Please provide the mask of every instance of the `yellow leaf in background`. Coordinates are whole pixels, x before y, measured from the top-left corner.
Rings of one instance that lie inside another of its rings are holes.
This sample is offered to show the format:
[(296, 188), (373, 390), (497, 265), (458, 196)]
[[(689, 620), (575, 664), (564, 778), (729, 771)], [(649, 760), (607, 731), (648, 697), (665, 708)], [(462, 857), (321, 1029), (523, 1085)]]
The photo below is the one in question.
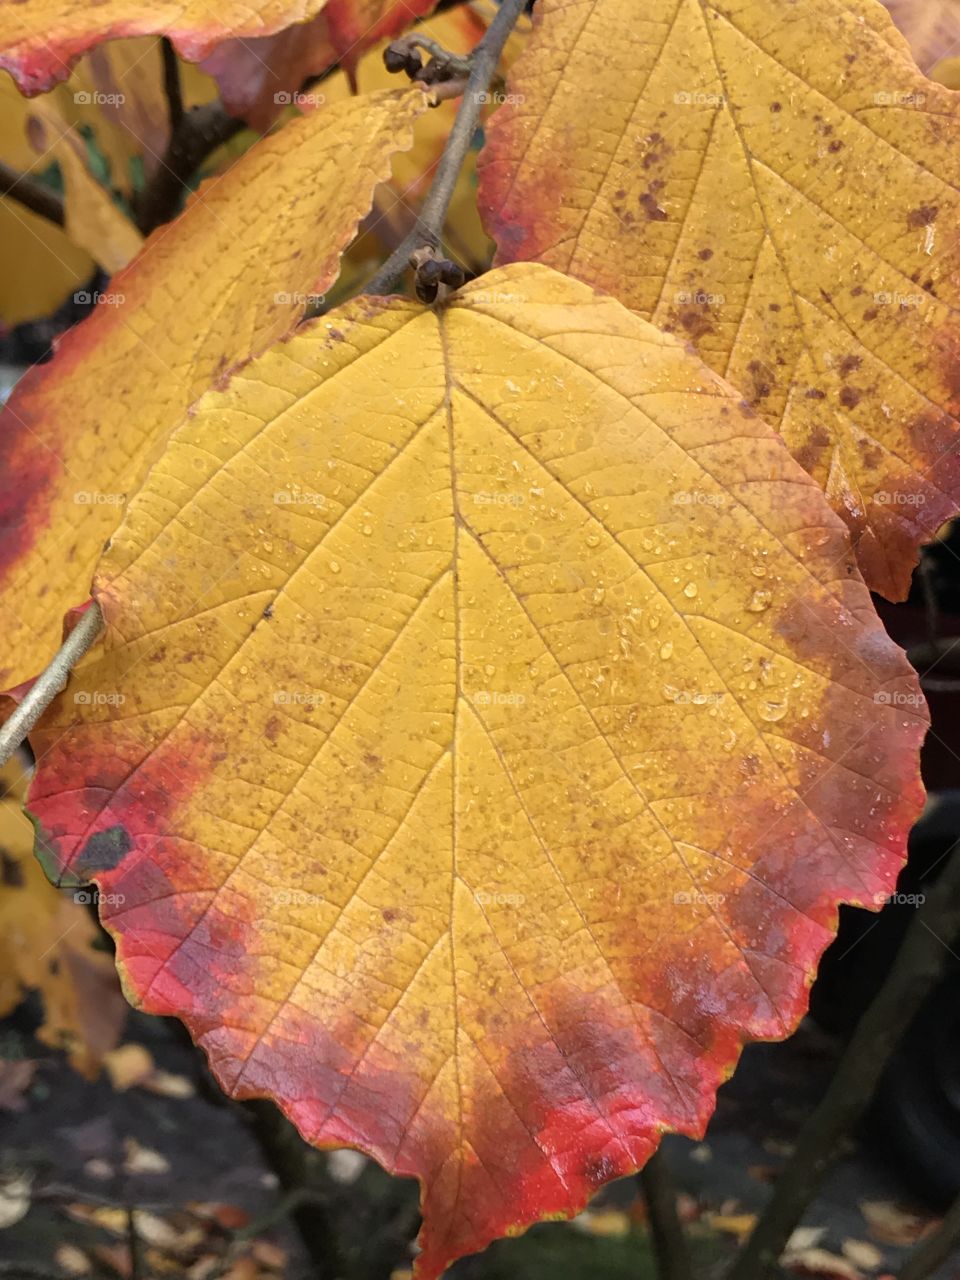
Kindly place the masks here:
[(153, 456), (192, 401), (218, 379), (296, 325), (312, 293), (322, 294), (336, 277), (341, 250), (350, 242), (394, 151), (411, 144), (413, 120), (427, 107), (424, 93), (411, 87), (359, 97), (292, 121), (245, 153), (224, 175), (203, 184), (179, 219), (153, 233), (134, 262), (110, 281), (109, 292), (87, 320), (64, 336), (51, 363), (31, 370), (18, 384), (0, 420), (7, 444), (4, 472), (0, 473), (0, 518), (5, 534), (0, 550), (5, 648), (0, 684), (13, 685), (38, 673), (60, 645), (64, 610), (84, 601), (101, 547), (119, 523), (125, 501), (138, 489)]
[(95, 587), (108, 627), (34, 733), (39, 765), (29, 801), (51, 875), (99, 882), (126, 989), (145, 1010), (184, 1018), (229, 1094), (275, 1097), (311, 1142), (358, 1147), (398, 1173), (421, 1178), (425, 1224), (417, 1273), (435, 1278), (453, 1258), (544, 1216), (573, 1214), (602, 1183), (639, 1167), (667, 1128), (699, 1135), (745, 1038), (786, 1036), (806, 1009), (810, 974), (836, 927), (838, 898), (876, 906), (893, 887), (920, 799), (916, 752), (926, 724), (915, 674), (883, 629), (855, 567), (846, 529), (773, 431), (686, 348), (596, 290), (541, 266), (520, 264), (480, 277), (436, 311), (405, 299), (362, 297), (296, 331), (193, 406), (156, 462), (101, 563)]
[[(90, 278), (95, 268), (90, 256), (71, 242), (62, 228), (28, 209), (10, 196), (0, 197), (0, 323), (12, 326), (50, 314)], [(42, 171), (43, 167), (27, 138), (26, 127), (32, 103), (20, 94), (7, 74), (0, 72), (0, 160), (19, 172)]]
[[(94, 949), (100, 932), (84, 905), (52, 886), (33, 855), (34, 831), (17, 798), (24, 788), (23, 764), (13, 761), (4, 766), (2, 777), (8, 792), (0, 800), (0, 1017), (10, 1013), (31, 990), (40, 993), (45, 1019), (37, 1034), (42, 1042), (67, 1053), (73, 1066), (85, 1075), (96, 1075), (104, 1054), (114, 1046), (125, 1020), (126, 1008), (109, 952)], [(78, 896), (90, 901), (91, 895), (85, 891)]]
[(509, 78), (507, 103), (494, 115), (481, 161), (481, 207), (501, 261), (539, 260), (611, 293), (655, 324), (692, 342), (704, 360), (741, 390), (819, 484), (852, 532), (861, 569), (870, 587), (894, 600), (906, 596), (920, 545), (957, 509), (960, 463), (960, 97), (921, 76), (885, 10), (873, 0), (713, 0), (650, 0), (638, 8), (634, 0), (540, 0), (535, 32)]
[(39, 100), (31, 104), (27, 125), (28, 134), (42, 163), (54, 158), (59, 163), (64, 186), (65, 231), (70, 240), (84, 250), (109, 274), (121, 270), (140, 249), (144, 238), (111, 196), (89, 171), (85, 144), (81, 136)]

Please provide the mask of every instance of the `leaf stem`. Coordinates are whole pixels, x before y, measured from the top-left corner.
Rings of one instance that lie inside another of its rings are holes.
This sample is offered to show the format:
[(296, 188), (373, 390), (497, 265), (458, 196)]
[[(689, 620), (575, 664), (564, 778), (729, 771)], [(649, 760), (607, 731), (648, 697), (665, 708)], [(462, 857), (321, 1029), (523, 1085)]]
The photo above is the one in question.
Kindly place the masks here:
[(71, 670), (100, 634), (103, 628), (103, 618), (99, 605), (92, 601), (57, 653), (44, 671), (37, 678), (11, 715), (0, 728), (0, 765), (6, 762), (23, 742), (40, 717), (56, 696), (65, 687)]
[(838, 1154), (843, 1139), (867, 1109), (889, 1059), (922, 1002), (938, 981), (951, 943), (960, 929), (960, 849), (954, 844), (944, 868), (915, 915), (885, 981), (860, 1020), (826, 1092), (801, 1133), (794, 1153), (777, 1181), (774, 1194), (728, 1274), (728, 1280), (762, 1280), (773, 1272), (788, 1240)]
[(481, 111), (507, 39), (526, 7), (526, 0), (503, 0), (489, 28), (470, 56), (471, 69), (459, 109), (416, 223), (403, 241), (384, 263), (364, 289), (367, 294), (382, 295), (392, 292), (408, 267), (411, 254), (421, 247), (439, 247), (448, 208), (464, 161), (479, 124)]

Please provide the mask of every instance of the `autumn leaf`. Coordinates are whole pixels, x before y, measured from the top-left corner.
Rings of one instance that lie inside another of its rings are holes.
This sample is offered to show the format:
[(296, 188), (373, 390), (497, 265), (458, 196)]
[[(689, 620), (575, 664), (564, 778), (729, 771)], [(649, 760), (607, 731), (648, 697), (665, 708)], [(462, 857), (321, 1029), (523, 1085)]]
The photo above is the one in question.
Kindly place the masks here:
[(226, 0), (213, 9), (201, 0), (107, 0), (101, 4), (90, 4), (88, 0), (16, 0), (3, 6), (4, 25), (0, 40), (0, 67), (9, 70), (25, 93), (43, 92), (68, 76), (75, 59), (103, 41), (154, 34), (167, 35), (183, 58), (197, 62), (206, 56), (218, 42), (231, 37), (264, 36), (314, 17), (325, 5), (325, 0)]
[[(95, 268), (89, 256), (69, 241), (63, 229), (42, 216), (27, 209), (10, 196), (0, 197), (0, 323), (12, 326), (41, 317), (54, 311), (91, 276)], [(37, 168), (38, 157), (28, 142), (26, 128), (31, 104), (22, 97), (7, 76), (0, 72), (0, 160), (19, 173)]]
[[(52, 885), (33, 856), (34, 829), (21, 809), (19, 797), (24, 791), (22, 766), (14, 761), (4, 767), (0, 781), (5, 791), (0, 799), (0, 1016), (6, 1016), (32, 991), (39, 993), (44, 1019), (36, 1034), (41, 1042), (66, 1051), (73, 1066), (84, 1075), (95, 1076), (105, 1053), (115, 1046), (125, 1019), (126, 1008), (122, 999), (111, 955), (96, 947), (99, 931), (83, 903), (67, 896)], [(89, 900), (90, 895), (83, 891), (78, 897)]]
[(835, 930), (838, 898), (875, 906), (892, 890), (920, 799), (915, 754), (926, 722), (915, 676), (873, 611), (840, 520), (765, 423), (682, 345), (590, 288), (540, 266), (518, 265), (481, 277), (437, 312), (400, 298), (360, 298), (297, 331), (194, 406), (130, 506), (94, 583), (108, 628), (34, 735), (41, 766), (30, 796), (46, 867), (64, 882), (91, 878), (124, 904), (103, 906), (128, 993), (147, 1011), (182, 1016), (231, 1095), (273, 1095), (312, 1143), (355, 1146), (424, 1185), (419, 1275), (431, 1280), (454, 1258), (542, 1217), (575, 1213), (601, 1183), (641, 1166), (665, 1129), (699, 1135), (744, 1039), (785, 1036), (803, 1013), (816, 961)]
[(309, 295), (320, 295), (336, 277), (340, 253), (368, 208), (376, 182), (388, 174), (391, 153), (410, 145), (412, 122), (427, 104), (423, 92), (411, 88), (361, 97), (292, 122), (250, 150), (221, 178), (205, 183), (178, 221), (155, 232), (129, 267), (114, 277), (91, 317), (64, 337), (51, 364), (32, 369), (20, 382), (1, 418), (8, 451), (0, 481), (0, 579), (3, 585), (4, 663), (0, 680), (10, 686), (36, 674), (58, 647), (63, 613), (90, 578), (103, 544), (119, 523), (126, 497), (137, 489), (155, 452), (188, 406), (211, 383), (291, 329), (302, 315)]
[(111, 274), (125, 266), (141, 247), (143, 240), (139, 232), (112, 197), (97, 181), (88, 166), (85, 143), (81, 135), (42, 102), (35, 104), (28, 118), (28, 134), (41, 159), (57, 160), (65, 188), (64, 208), (66, 234), (73, 243), (88, 252), (95, 262)]
[(631, 0), (541, 0), (539, 25), (508, 83), (507, 102), (491, 121), (489, 147), (482, 158), (481, 204), (501, 261), (538, 260), (610, 291), (655, 324), (689, 338), (709, 365), (740, 388), (826, 493), (851, 530), (867, 585), (893, 599), (905, 596), (919, 545), (956, 511), (960, 471), (956, 414), (960, 411), (957, 304), (960, 285), (960, 194), (957, 183), (958, 98), (920, 76), (890, 18), (873, 0), (739, 1), (653, 0), (639, 16)]
[[(304, 80), (322, 73), (339, 61), (352, 73), (361, 55), (376, 43), (405, 29), (434, 8), (438, 0), (329, 0), (313, 20), (301, 26), (289, 26), (272, 34), (225, 40), (204, 61), (203, 70), (216, 79), (227, 110), (260, 131), (266, 130), (285, 107), (291, 104)], [(322, 90), (305, 94), (307, 101), (325, 98)]]

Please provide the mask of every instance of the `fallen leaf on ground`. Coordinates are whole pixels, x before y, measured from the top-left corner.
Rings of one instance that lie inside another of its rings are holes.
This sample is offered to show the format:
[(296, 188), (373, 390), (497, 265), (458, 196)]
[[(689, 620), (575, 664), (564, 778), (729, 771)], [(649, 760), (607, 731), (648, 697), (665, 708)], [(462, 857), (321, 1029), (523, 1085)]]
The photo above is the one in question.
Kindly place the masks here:
[(902, 1246), (912, 1245), (936, 1228), (937, 1220), (933, 1215), (923, 1215), (889, 1200), (860, 1201), (859, 1208), (874, 1237), (884, 1243)]

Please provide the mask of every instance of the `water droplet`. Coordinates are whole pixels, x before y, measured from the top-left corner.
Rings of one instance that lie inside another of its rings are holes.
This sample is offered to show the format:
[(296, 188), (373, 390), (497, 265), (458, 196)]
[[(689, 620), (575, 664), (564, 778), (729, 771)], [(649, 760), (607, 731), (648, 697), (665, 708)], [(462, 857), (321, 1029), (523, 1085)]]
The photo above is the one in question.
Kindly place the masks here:
[(698, 589), (696, 584), (692, 582), (688, 582), (683, 590), (684, 595), (689, 598), (694, 598), (697, 594)]
[(668, 641), (661, 646), (659, 653), (662, 660), (667, 660), (672, 656), (673, 650), (673, 643)]
[(746, 607), (749, 612), (759, 613), (764, 611), (771, 606), (772, 594), (770, 591), (757, 589), (752, 595)]
[(332, 573), (337, 574), (340, 572), (341, 567), (338, 561), (334, 560), (330, 560), (329, 567)]
[(764, 721), (771, 722), (776, 722), (783, 719), (787, 712), (788, 706), (786, 702), (766, 701), (759, 704), (759, 715)]

